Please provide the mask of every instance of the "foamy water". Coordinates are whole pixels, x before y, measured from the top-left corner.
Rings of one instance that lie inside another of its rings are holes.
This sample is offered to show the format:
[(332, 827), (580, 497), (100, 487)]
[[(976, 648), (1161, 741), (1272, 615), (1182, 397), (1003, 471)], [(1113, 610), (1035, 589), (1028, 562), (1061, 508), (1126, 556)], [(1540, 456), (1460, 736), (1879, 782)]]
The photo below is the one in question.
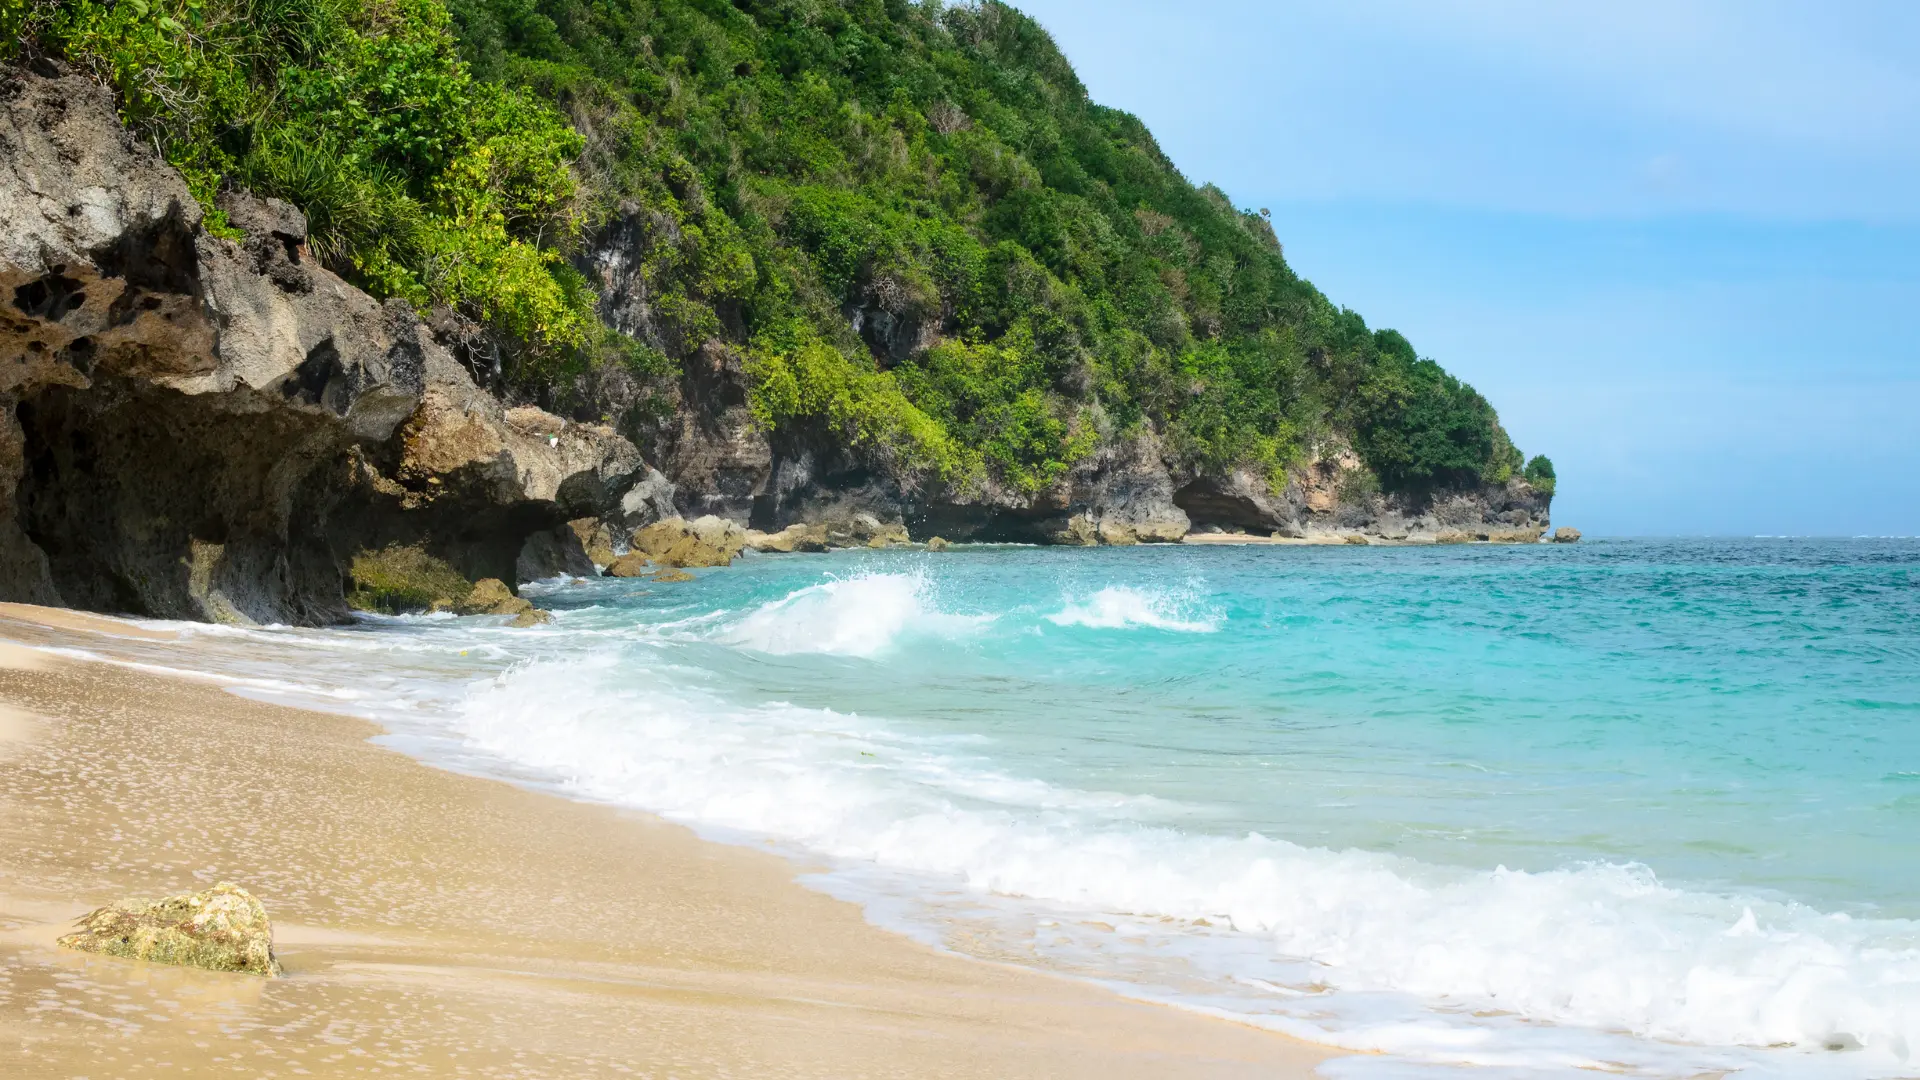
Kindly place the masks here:
[(223, 631), (209, 634), (210, 652), (259, 694), (317, 693), (388, 723), (397, 745), (430, 759), (660, 813), (722, 837), (772, 841), (835, 868), (812, 883), (864, 903), (875, 920), (935, 943), (1099, 980), (1131, 994), (1223, 1014), (1380, 1057), (1341, 1060), (1329, 1073), (1475, 1065), (1533, 1074), (1592, 1069), (1674, 1077), (1723, 1072), (1861, 1077), (1920, 1074), (1920, 876), (1909, 838), (1920, 819), (1920, 649), (1919, 544), (1799, 547), (1649, 545), (1530, 550), (989, 551), (756, 558), (675, 589), (610, 582), (545, 587), (555, 625), (512, 632), (475, 620), (390, 620), (349, 632)]

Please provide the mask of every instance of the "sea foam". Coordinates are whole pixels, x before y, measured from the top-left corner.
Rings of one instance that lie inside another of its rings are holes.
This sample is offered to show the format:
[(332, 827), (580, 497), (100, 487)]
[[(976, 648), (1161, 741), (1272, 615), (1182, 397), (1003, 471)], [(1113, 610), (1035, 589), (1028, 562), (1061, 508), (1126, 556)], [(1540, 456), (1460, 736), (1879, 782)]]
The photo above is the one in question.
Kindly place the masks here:
[(1056, 625), (1101, 629), (1145, 628), (1186, 633), (1209, 633), (1219, 629), (1220, 621), (1217, 617), (1197, 618), (1188, 617), (1177, 599), (1163, 590), (1119, 585), (1102, 587), (1084, 600), (1070, 601), (1060, 611), (1047, 615), (1046, 619)]
[[(1157, 769), (1182, 750), (1174, 729), (1153, 729), (1167, 704), (1160, 698), (1115, 720), (1097, 710), (1079, 714), (1092, 733), (1081, 745), (1102, 756), (1068, 780), (1046, 768), (1067, 755), (1059, 716), (1070, 695), (1049, 689), (1067, 664), (1099, 664), (1094, 682), (1060, 682), (1078, 694), (1111, 683), (1128, 692), (1095, 705), (1125, 705), (1193, 651), (1233, 645), (1243, 634), (1183, 641), (1177, 655), (1151, 633), (1219, 630), (1225, 617), (1209, 608), (1205, 589), (1068, 586), (1058, 607), (1031, 598), (1061, 594), (1058, 579), (1015, 579), (1000, 563), (981, 571), (973, 592), (922, 572), (863, 572), (738, 586), (755, 598), (731, 608), (683, 591), (644, 616), (600, 583), (581, 597), (602, 606), (573, 611), (539, 634), (510, 640), (461, 623), (418, 626), (396, 622), (377, 633), (251, 632), (246, 651), (227, 655), (228, 669), (257, 679), (296, 669), (320, 692), (341, 679), (355, 694), (327, 703), (377, 713), (417, 754), (568, 793), (648, 809), (722, 836), (776, 841), (832, 871), (812, 881), (865, 904), (876, 920), (946, 945), (1086, 976), (1144, 998), (1245, 1020), (1339, 1047), (1387, 1055), (1348, 1059), (1324, 1068), (1331, 1077), (1473, 1065), (1528, 1076), (1596, 1070), (1651, 1078), (1737, 1072), (1748, 1076), (1911, 1077), (1920, 1068), (1920, 923), (1847, 914), (1737, 887), (1678, 887), (1633, 862), (1571, 861), (1552, 870), (1446, 866), (1376, 851), (1310, 845), (1222, 826), (1212, 807), (1100, 788), (1099, 771)], [(943, 690), (1017, 656), (1024, 681), (998, 676), (1015, 703), (994, 729), (948, 710), (939, 722), (780, 701), (767, 687), (806, 670), (807, 655), (827, 657), (828, 682), (867, 679), (868, 691), (937, 671)], [(1373, 680), (1424, 655), (1406, 646), (1356, 668)], [(1450, 625), (1484, 636), (1488, 620), (1419, 621), (1425, 643)], [(773, 681), (747, 686), (739, 673), (763, 669), (767, 654), (786, 655)], [(1211, 712), (1170, 713), (1224, 741)], [(1313, 638), (1293, 633), (1258, 640), (1271, 652)], [(1317, 691), (1324, 655), (1294, 684)], [(778, 599), (763, 602), (767, 585), (794, 581)], [(1136, 757), (1117, 757), (1120, 737), (1139, 743)], [(1074, 652), (1049, 653), (1050, 642), (1071, 641)]]
[[(1599, 863), (1539, 873), (1448, 869), (1384, 854), (1311, 848), (1258, 835), (1206, 836), (1156, 822), (1168, 808), (1008, 775), (960, 747), (901, 737), (879, 721), (774, 703), (745, 705), (679, 686), (670, 669), (604, 656), (514, 669), (472, 695), (457, 728), (485, 751), (546, 773), (575, 795), (641, 807), (690, 823), (778, 839), (849, 866), (903, 874), (940, 888), (1020, 901), (1027, 909), (1123, 927), (1095, 944), (1105, 966), (1087, 971), (1153, 996), (1151, 971), (1171, 954), (1225, 988), (1208, 1006), (1349, 1049), (1393, 1052), (1424, 1062), (1596, 1068), (1631, 1058), (1650, 1076), (1757, 1066), (1772, 1058), (1591, 1040), (1581, 1027), (1711, 1047), (1849, 1048), (1860, 1075), (1910, 1071), (1920, 1033), (1920, 924), (1827, 914), (1789, 902), (1671, 889), (1642, 866)], [(1516, 1020), (1578, 1025), (1545, 1042)], [(1069, 940), (1060, 961), (1088, 945)]]
[(873, 572), (802, 588), (763, 605), (726, 628), (718, 637), (724, 642), (770, 654), (819, 653), (871, 658), (894, 645), (901, 637), (915, 633), (938, 636), (963, 636), (993, 620), (989, 617), (941, 613), (928, 599), (928, 582), (922, 574)]

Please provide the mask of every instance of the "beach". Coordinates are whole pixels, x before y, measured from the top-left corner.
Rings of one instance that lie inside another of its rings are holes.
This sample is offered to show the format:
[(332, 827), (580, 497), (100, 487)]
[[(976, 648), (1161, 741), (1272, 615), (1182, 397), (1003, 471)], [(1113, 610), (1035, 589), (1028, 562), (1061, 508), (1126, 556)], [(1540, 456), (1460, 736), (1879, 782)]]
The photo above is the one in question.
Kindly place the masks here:
[[(321, 1076), (1280, 1077), (1307, 1075), (1330, 1052), (1249, 1026), (1122, 998), (1087, 983), (941, 953), (868, 924), (857, 907), (796, 884), (794, 863), (767, 853), (709, 842), (658, 818), (432, 768), (369, 741), (380, 729), (361, 719), (259, 703), (230, 693), (221, 683), (48, 654), (60, 648), (113, 657), (118, 640), (163, 641), (167, 633), (66, 611), (0, 604), (0, 885), (0, 1074), (9, 1077)], [(254, 892), (272, 914), (284, 979), (218, 974), (66, 952), (52, 944), (77, 915), (119, 898), (194, 891), (228, 879)], [(181, 643), (175, 667), (193, 669), (192, 643)]]

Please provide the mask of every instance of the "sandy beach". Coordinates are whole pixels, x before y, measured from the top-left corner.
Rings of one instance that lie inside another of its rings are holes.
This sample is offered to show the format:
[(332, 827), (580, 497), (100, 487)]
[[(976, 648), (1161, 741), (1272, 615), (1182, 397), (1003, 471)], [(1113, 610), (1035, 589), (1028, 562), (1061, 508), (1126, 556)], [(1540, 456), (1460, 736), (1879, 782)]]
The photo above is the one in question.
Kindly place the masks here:
[[(1068, 979), (945, 955), (866, 924), (857, 908), (796, 885), (792, 864), (769, 854), (707, 842), (663, 820), (437, 770), (367, 741), (379, 730), (358, 719), (259, 704), (202, 681), (53, 656), (39, 649), (66, 647), (112, 656), (114, 641), (155, 632), (70, 612), (0, 604), (0, 815), (0, 1076), (13, 1077), (319, 1076), (644, 1077), (1281, 1077), (1306, 1075), (1328, 1052), (1256, 1029), (1122, 998)], [(263, 899), (273, 917), (285, 979), (217, 974), (65, 952), (51, 944), (77, 915), (116, 898), (202, 889), (219, 880), (237, 881)]]

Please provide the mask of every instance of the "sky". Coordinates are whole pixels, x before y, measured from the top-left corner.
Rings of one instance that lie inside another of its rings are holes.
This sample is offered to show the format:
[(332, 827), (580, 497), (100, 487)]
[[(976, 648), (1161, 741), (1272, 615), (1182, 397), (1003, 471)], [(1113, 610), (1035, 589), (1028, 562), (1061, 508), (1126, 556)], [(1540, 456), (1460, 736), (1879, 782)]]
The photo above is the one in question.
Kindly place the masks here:
[(1497, 0), (1013, 0), (1051, 31), (1097, 102), (1138, 114), (1189, 180), (1219, 184), (1241, 207), (1269, 209), (1291, 266), (1375, 327), (1391, 327), (1487, 396), (1524, 452), (1548, 454), (1560, 475), (1552, 518), (1595, 535), (1920, 535), (1920, 137), (1920, 2), (1714, 0), (1505, 2)]

